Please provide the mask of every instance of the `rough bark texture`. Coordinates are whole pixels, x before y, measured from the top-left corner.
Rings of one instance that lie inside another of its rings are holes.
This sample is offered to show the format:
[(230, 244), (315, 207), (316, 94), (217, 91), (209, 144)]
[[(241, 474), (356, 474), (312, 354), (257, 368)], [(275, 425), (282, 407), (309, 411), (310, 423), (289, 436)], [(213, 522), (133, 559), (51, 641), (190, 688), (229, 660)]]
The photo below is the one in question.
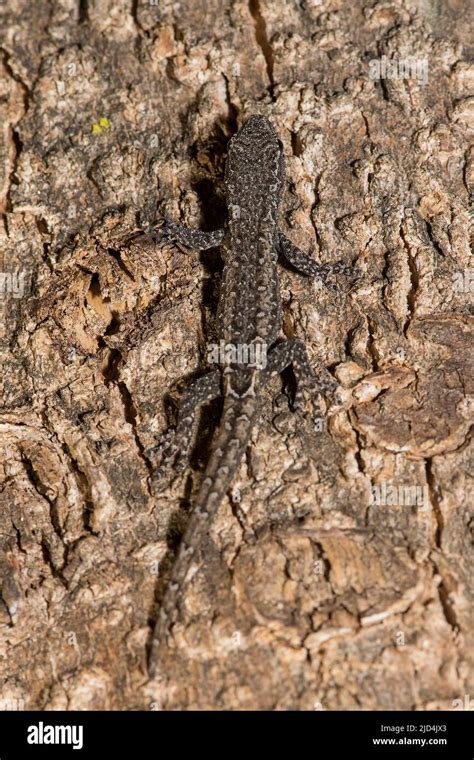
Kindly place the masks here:
[[(0, 699), (35, 709), (279, 708), (284, 709), (448, 709), (473, 693), (474, 520), (469, 502), (469, 431), (472, 366), (469, 199), (474, 185), (474, 76), (467, 2), (338, 0), (132, 2), (125, 0), (8, 0), (1, 25), (1, 227), (3, 280), (1, 354), (0, 567), (3, 586), (0, 607)], [(170, 244), (137, 248), (123, 243), (125, 233), (163, 216), (208, 229), (223, 223), (222, 176), (227, 140), (246, 115), (262, 111), (278, 128), (287, 154), (288, 182), (281, 225), (294, 242), (324, 261), (356, 257), (365, 277), (352, 291), (335, 296), (294, 273), (281, 269), (285, 332), (305, 339), (311, 357), (330, 368), (346, 390), (344, 409), (319, 426), (291, 414), (278, 381), (267, 390), (261, 423), (235, 484), (212, 527), (213, 552), (187, 588), (183, 622), (177, 626), (155, 682), (146, 681), (146, 649), (173, 557), (205, 464), (220, 405), (210, 406), (203, 416), (192, 469), (159, 497), (151, 496), (146, 449), (167, 425), (165, 393), (205, 367), (219, 272), (218, 255), (193, 256)], [(428, 76), (375, 80), (370, 75), (371, 60), (428, 60)], [(405, 499), (403, 486), (422, 489)]]

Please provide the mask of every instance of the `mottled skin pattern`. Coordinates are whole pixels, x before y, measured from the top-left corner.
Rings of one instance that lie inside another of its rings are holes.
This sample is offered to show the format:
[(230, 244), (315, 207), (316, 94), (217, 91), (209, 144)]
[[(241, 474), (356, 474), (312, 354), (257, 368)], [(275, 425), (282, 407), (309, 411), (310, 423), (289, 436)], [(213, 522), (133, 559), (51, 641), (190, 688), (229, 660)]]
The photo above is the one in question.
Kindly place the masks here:
[(240, 345), (260, 341), (268, 348), (267, 365), (263, 368), (224, 360), (221, 367), (198, 379), (183, 395), (176, 430), (167, 432), (153, 453), (161, 455), (161, 463), (155, 474), (156, 479), (163, 480), (169, 471), (182, 472), (188, 463), (198, 409), (201, 404), (220, 396), (224, 398), (222, 420), (213, 442), (212, 453), (179, 549), (154, 633), (150, 661), (150, 672), (155, 672), (159, 644), (165, 642), (168, 632), (179, 616), (179, 603), (188, 575), (201, 562), (211, 521), (238, 468), (259, 413), (261, 387), (291, 364), (298, 384), (294, 407), (300, 407), (304, 388), (332, 397), (337, 386), (332, 377), (322, 368), (316, 377), (311, 370), (303, 343), (295, 338), (278, 342), (281, 330), (281, 306), (277, 265), (279, 253), (302, 274), (318, 277), (328, 287), (333, 287), (328, 278), (333, 274), (354, 275), (354, 269), (341, 263), (321, 265), (296, 248), (278, 229), (279, 208), (284, 185), (285, 169), (282, 145), (271, 123), (264, 116), (252, 116), (230, 141), (225, 176), (226, 197), (229, 215), (228, 229), (211, 232), (193, 230), (167, 221), (162, 228), (147, 228), (142, 234), (169, 239), (194, 249), (201, 250), (221, 245), (224, 265), (217, 318), (225, 344)]

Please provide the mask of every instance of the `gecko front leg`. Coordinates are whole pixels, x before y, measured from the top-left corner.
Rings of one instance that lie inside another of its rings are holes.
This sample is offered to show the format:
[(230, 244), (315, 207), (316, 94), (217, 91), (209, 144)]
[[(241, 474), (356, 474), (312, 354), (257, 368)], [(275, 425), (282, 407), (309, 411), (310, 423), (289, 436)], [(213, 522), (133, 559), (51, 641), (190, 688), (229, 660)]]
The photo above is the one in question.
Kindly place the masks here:
[(165, 476), (172, 470), (178, 475), (182, 473), (188, 464), (196, 425), (196, 416), (199, 409), (204, 403), (218, 398), (221, 394), (221, 374), (219, 370), (215, 370), (194, 381), (183, 393), (180, 406), (177, 425), (175, 429), (170, 429), (164, 433), (156, 446), (148, 450), (148, 455), (152, 460), (161, 458), (160, 464), (153, 474), (153, 480), (156, 482), (165, 480)]
[(180, 244), (195, 250), (205, 250), (220, 246), (225, 236), (225, 229), (221, 228), (213, 231), (203, 231), (195, 229), (167, 220), (160, 226), (153, 226), (147, 227), (134, 233), (131, 238), (147, 237), (155, 242), (159, 242), (163, 240), (169, 240)]
[(288, 262), (302, 275), (315, 277), (321, 280), (327, 289), (334, 290), (338, 290), (337, 285), (329, 281), (330, 276), (341, 274), (345, 276), (353, 278), (359, 276), (359, 270), (357, 267), (349, 266), (340, 261), (324, 264), (319, 263), (292, 243), (287, 237), (280, 232), (278, 238), (278, 242), (279, 250), (284, 259)]

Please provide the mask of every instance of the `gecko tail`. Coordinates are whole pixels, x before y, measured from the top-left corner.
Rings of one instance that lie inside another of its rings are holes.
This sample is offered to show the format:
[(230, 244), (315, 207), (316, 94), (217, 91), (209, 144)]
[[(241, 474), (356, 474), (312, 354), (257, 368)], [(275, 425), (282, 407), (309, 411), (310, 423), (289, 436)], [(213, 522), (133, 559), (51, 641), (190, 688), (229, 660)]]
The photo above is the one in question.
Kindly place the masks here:
[(224, 403), (223, 418), (213, 446), (213, 450), (190, 517), (183, 536), (172, 571), (170, 580), (163, 598), (153, 635), (150, 652), (149, 669), (151, 677), (154, 675), (161, 647), (166, 645), (170, 630), (179, 618), (181, 600), (191, 573), (204, 559), (203, 555), (207, 542), (212, 521), (238, 469), (248, 444), (257, 413), (257, 404), (254, 396), (246, 399), (226, 399)]

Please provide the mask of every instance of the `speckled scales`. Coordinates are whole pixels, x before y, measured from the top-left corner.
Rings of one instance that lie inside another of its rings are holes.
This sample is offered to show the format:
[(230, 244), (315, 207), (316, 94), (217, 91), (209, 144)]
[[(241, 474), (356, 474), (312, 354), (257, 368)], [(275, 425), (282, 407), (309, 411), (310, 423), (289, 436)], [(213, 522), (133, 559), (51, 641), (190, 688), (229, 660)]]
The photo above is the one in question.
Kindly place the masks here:
[[(148, 228), (143, 234), (164, 238), (200, 250), (220, 245), (224, 264), (218, 309), (218, 323), (224, 344), (247, 346), (259, 342), (267, 348), (267, 366), (251, 366), (248, 361), (233, 358), (221, 360), (223, 405), (222, 418), (214, 439), (210, 458), (177, 554), (154, 633), (150, 657), (150, 673), (154, 674), (159, 657), (159, 648), (166, 643), (168, 632), (179, 617), (180, 600), (192, 570), (201, 563), (211, 521), (239, 466), (259, 414), (261, 389), (270, 378), (292, 364), (297, 381), (295, 407), (301, 406), (301, 392), (304, 388), (333, 396), (337, 384), (324, 369), (315, 377), (310, 367), (304, 344), (296, 339), (277, 342), (281, 331), (281, 305), (277, 267), (278, 255), (283, 256), (303, 275), (319, 277), (328, 288), (330, 274), (352, 274), (352, 269), (340, 264), (320, 265), (296, 247), (279, 232), (278, 219), (285, 178), (285, 165), (282, 145), (271, 123), (264, 116), (252, 116), (230, 141), (225, 176), (228, 228), (209, 232), (202, 232), (168, 221), (160, 228)], [(197, 408), (220, 393), (220, 377), (215, 371), (199, 379), (185, 392), (176, 431), (167, 433), (159, 447), (162, 459), (157, 475), (163, 477), (171, 467), (182, 471), (189, 458)]]

